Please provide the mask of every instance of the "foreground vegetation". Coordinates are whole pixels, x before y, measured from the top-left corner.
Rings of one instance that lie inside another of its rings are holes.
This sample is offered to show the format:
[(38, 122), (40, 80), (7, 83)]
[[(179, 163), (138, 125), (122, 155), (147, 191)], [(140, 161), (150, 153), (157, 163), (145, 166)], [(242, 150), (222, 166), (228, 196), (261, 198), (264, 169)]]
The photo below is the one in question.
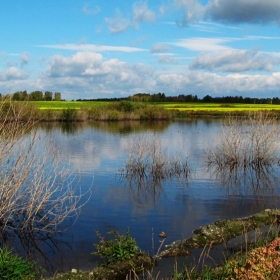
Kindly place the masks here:
[[(268, 209), (265, 211), (251, 216), (238, 219), (219, 221), (196, 230), (194, 236), (190, 240), (200, 239), (202, 243), (198, 245), (203, 248), (198, 263), (193, 265), (185, 265), (180, 272), (175, 265), (173, 274), (168, 277), (161, 277), (160, 273), (154, 275), (153, 268), (156, 264), (159, 255), (151, 257), (146, 253), (140, 250), (134, 238), (131, 237), (128, 229), (126, 235), (122, 236), (118, 232), (112, 231), (108, 233), (114, 238), (106, 240), (101, 234), (97, 232), (100, 242), (94, 246), (96, 250), (94, 254), (100, 256), (103, 260), (97, 268), (91, 271), (84, 272), (74, 269), (70, 272), (56, 275), (47, 279), (51, 280), (60, 279), (135, 279), (159, 280), (162, 279), (183, 280), (187, 279), (192, 280), (197, 280), (210, 279), (214, 280), (229, 279), (259, 279), (270, 280), (279, 279), (280, 275), (280, 239), (278, 236), (278, 227), (279, 211)], [(0, 267), (1, 279), (35, 279), (35, 276), (39, 277), (41, 272), (35, 268), (34, 263), (13, 255), (5, 249), (0, 251), (0, 259), (5, 260)], [(210, 258), (209, 254), (215, 241), (213, 239), (217, 239), (216, 232), (218, 226), (220, 235), (227, 232), (229, 236), (225, 237), (224, 244), (236, 234), (243, 235), (244, 239), (244, 244), (239, 244), (229, 256), (225, 258), (224, 263), (211, 266), (204, 264), (205, 259)], [(255, 228), (255, 236), (253, 242), (247, 238), (251, 228)], [(7, 278), (7, 276), (15, 275), (20, 271), (23, 278)], [(266, 231), (260, 231), (261, 227), (267, 224), (270, 228)], [(205, 227), (210, 234), (209, 236), (202, 232)], [(180, 255), (178, 251), (176, 255)]]
[[(123, 100), (111, 102), (105, 101), (31, 101), (27, 102), (15, 101), (3, 101), (1, 107), (6, 110), (13, 104), (16, 111), (21, 111), (21, 118), (32, 118), (33, 120), (48, 121), (61, 121), (65, 122), (82, 121), (111, 121), (138, 120), (142, 121), (147, 120), (163, 120), (184, 119), (196, 117), (208, 117), (243, 116), (249, 112), (264, 111), (268, 111), (276, 117), (280, 117), (280, 105), (266, 104), (232, 104), (210, 103), (186, 103), (182, 102), (178, 103), (158, 103), (136, 102)], [(11, 114), (11, 118), (14, 116)]]

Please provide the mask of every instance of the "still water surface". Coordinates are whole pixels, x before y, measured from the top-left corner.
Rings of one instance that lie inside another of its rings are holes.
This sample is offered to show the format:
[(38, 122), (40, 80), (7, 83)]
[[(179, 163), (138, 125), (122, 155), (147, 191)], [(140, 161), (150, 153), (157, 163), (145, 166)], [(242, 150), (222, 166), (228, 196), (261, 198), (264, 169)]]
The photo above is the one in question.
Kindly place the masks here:
[[(163, 231), (167, 234), (166, 244), (178, 239), (190, 237), (194, 229), (217, 220), (246, 216), (263, 210), (267, 208), (275, 208), (280, 206), (279, 196), (278, 171), (277, 165), (264, 179), (264, 184), (253, 176), (234, 182), (228, 177), (223, 179), (208, 170), (205, 164), (206, 149), (215, 147), (218, 135), (222, 128), (222, 120), (197, 120), (191, 121), (164, 123), (110, 123), (88, 124), (41, 124), (39, 131), (42, 137), (47, 136), (53, 140), (53, 144), (59, 151), (61, 159), (70, 165), (75, 180), (85, 192), (91, 186), (92, 193), (88, 203), (83, 207), (78, 219), (72, 228), (62, 234), (59, 238), (68, 244), (59, 244), (57, 248), (40, 245), (46, 257), (45, 262), (55, 270), (90, 269), (96, 265), (97, 258), (90, 253), (94, 250), (94, 243), (98, 242), (95, 231), (105, 235), (109, 230), (114, 229), (124, 234), (129, 226), (131, 234), (137, 241), (141, 249), (152, 254), (156, 252), (160, 244), (158, 234)], [(120, 170), (124, 168), (128, 155), (129, 148), (142, 134), (157, 138), (160, 142), (166, 157), (187, 154), (193, 172), (188, 180), (174, 178), (161, 182), (161, 187), (156, 191), (144, 191), (126, 181), (120, 174)], [(258, 185), (252, 189), (251, 184)]]

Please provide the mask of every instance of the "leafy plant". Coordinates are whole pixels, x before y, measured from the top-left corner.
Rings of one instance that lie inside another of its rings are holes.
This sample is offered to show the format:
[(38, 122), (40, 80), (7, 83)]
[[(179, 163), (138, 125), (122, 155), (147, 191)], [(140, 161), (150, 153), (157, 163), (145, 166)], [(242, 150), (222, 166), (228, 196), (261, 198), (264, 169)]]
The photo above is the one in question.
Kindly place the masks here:
[(38, 271), (35, 266), (35, 263), (15, 255), (5, 247), (1, 248), (0, 249), (0, 279), (11, 279), (15, 280), (20, 279), (35, 279), (39, 272)]
[(61, 113), (61, 118), (62, 120), (67, 122), (68, 121), (75, 121), (73, 120), (77, 119), (77, 110), (72, 108), (66, 108), (68, 109), (63, 109)]
[(113, 235), (114, 239), (109, 240), (105, 240), (105, 238), (97, 231), (96, 233), (100, 240), (99, 244), (94, 244), (96, 248), (96, 251), (92, 253), (99, 256), (104, 259), (105, 258), (108, 264), (114, 263), (118, 261), (123, 261), (131, 258), (134, 257), (137, 252), (139, 252), (139, 247), (138, 247), (135, 239), (130, 236), (130, 232), (129, 228), (128, 228), (125, 236), (119, 234), (119, 232), (117, 231), (112, 230), (108, 232), (108, 234)]

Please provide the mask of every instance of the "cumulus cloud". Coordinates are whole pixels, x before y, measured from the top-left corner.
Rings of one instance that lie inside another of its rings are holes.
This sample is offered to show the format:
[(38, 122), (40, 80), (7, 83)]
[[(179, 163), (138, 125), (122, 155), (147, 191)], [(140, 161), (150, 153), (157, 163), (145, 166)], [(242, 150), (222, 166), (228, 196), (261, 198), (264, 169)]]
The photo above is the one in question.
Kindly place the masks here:
[(216, 53), (203, 53), (196, 57), (192, 62), (189, 67), (193, 70), (201, 70), (229, 72), (259, 71), (268, 71), (270, 72), (275, 71), (274, 65), (280, 64), (280, 58), (272, 55), (265, 54), (256, 50), (226, 50)]
[(103, 58), (101, 54), (96, 53), (80, 52), (79, 52), (74, 55), (70, 57), (67, 57), (59, 55), (54, 56), (50, 64), (50, 69), (49, 67), (48, 75), (51, 77), (74, 76), (79, 76), (83, 74), (84, 74), (85, 70), (93, 68), (94, 69), (100, 69), (102, 62)]
[(200, 20), (203, 16), (205, 8), (203, 5), (201, 5), (199, 1), (195, 0), (174, 0), (174, 4), (177, 9), (183, 9), (184, 11), (184, 15), (183, 19), (177, 21), (177, 24), (180, 26), (186, 26), (191, 22), (195, 22)]
[[(97, 96), (99, 97), (110, 94), (117, 96), (123, 95), (127, 96), (139, 92), (160, 92), (164, 90), (166, 94), (175, 95), (182, 93), (191, 93), (199, 96), (203, 96), (207, 94), (214, 95), (240, 95), (254, 96), (275, 93), (279, 92), (280, 82), (279, 73), (275, 72), (269, 75), (230, 74), (225, 76), (215, 73), (189, 70), (181, 68), (180, 72), (176, 73), (164, 73), (157, 72), (142, 64), (129, 64), (123, 61), (116, 59), (105, 60), (101, 54), (85, 52), (79, 52), (71, 56), (54, 56), (50, 62), (49, 68), (46, 74), (42, 79), (42, 83), (49, 86), (49, 88), (58, 88), (64, 93), (71, 91), (77, 93), (76, 98), (80, 98), (79, 91), (84, 98)], [(251, 56), (258, 55), (258, 51), (257, 53)]]
[[(57, 84), (65, 90), (70, 90), (77, 92), (83, 92), (83, 96), (87, 95), (88, 92), (96, 92), (100, 95), (109, 94), (114, 94), (118, 95), (123, 94), (127, 96), (135, 93), (134, 90), (142, 90), (146, 85), (148, 90), (150, 81), (152, 82), (153, 73), (150, 68), (142, 64), (128, 64), (117, 59), (104, 60), (103, 56), (99, 53), (79, 52), (71, 56), (66, 56), (58, 55), (54, 56), (50, 62), (48, 71), (45, 73), (45, 77), (41, 78), (43, 82), (52, 85)], [(145, 80), (145, 86), (143, 83)]]
[(25, 52), (26, 53), (22, 53), (21, 55), (20, 62), (21, 67), (24, 67), (22, 66), (27, 65), (30, 59), (30, 55), (29, 54)]
[(132, 27), (137, 28), (140, 22), (149, 22), (151, 23), (155, 21), (155, 14), (152, 10), (148, 8), (147, 2), (135, 2), (132, 7), (132, 18), (124, 18), (122, 15), (121, 11), (118, 9), (116, 10), (114, 18), (105, 18), (105, 22), (108, 24), (109, 30), (112, 33), (118, 33), (126, 31), (129, 27)]
[(156, 44), (153, 46), (152, 47), (150, 51), (152, 52), (150, 53), (162, 53), (167, 51), (171, 48), (167, 45), (163, 44), (158, 43), (160, 44)]
[(20, 71), (15, 67), (11, 67), (5, 71), (1, 71), (0, 69), (0, 82), (7, 81), (24, 80), (25, 79), (29, 76), (28, 75)]
[(205, 16), (217, 21), (228, 23), (259, 23), (263, 24), (270, 23), (275, 23), (280, 24), (280, 0), (264, 0), (266, 1), (258, 0), (211, 0), (207, 6), (205, 12)]
[(164, 55), (163, 56), (162, 54), (158, 56), (158, 60), (160, 63), (171, 64), (178, 64), (178, 63), (175, 58), (171, 55), (166, 54)]
[(115, 17), (113, 18), (105, 18), (105, 22), (108, 24), (109, 30), (113, 34), (122, 32), (126, 30), (127, 28), (131, 26), (131, 21), (123, 17), (121, 11), (117, 9), (115, 13)]
[(256, 97), (258, 96), (263, 97), (274, 94), (278, 94), (280, 85), (280, 72), (269, 75), (258, 75), (236, 74), (232, 74), (225, 76), (223, 76), (213, 73), (197, 71), (189, 71), (189, 72), (178, 74), (162, 74), (157, 77), (157, 87), (168, 88), (175, 94), (179, 92), (196, 94), (199, 96), (204, 96), (207, 94), (214, 96), (234, 95), (252, 96)]
[(147, 3), (145, 2), (142, 3), (140, 2), (133, 4), (133, 20), (136, 22), (154, 22), (155, 20), (155, 15), (153, 11), (149, 9)]

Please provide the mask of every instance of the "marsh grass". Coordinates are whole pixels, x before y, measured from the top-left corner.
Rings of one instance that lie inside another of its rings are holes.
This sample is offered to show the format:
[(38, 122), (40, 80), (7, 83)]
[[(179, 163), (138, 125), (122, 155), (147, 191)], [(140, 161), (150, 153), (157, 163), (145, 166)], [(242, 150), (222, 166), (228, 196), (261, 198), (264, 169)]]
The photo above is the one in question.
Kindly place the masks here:
[(137, 139), (133, 140), (129, 149), (129, 153), (124, 172), (127, 178), (133, 179), (134, 178), (152, 178), (153, 181), (162, 180), (173, 177), (185, 177), (187, 180), (191, 173), (191, 170), (187, 155), (180, 155), (172, 157), (165, 154), (163, 151), (160, 141), (155, 136), (151, 139), (142, 135)]
[(249, 167), (269, 166), (275, 163), (277, 158), (276, 154), (278, 146), (279, 133), (279, 129), (276, 123), (276, 118), (267, 112), (260, 112), (250, 113), (244, 119), (228, 118), (223, 130), (217, 139), (217, 143), (215, 148), (207, 151), (207, 157), (206, 161), (209, 166), (213, 166), (221, 170), (228, 168), (232, 169), (232, 168), (236, 167), (245, 169)]

